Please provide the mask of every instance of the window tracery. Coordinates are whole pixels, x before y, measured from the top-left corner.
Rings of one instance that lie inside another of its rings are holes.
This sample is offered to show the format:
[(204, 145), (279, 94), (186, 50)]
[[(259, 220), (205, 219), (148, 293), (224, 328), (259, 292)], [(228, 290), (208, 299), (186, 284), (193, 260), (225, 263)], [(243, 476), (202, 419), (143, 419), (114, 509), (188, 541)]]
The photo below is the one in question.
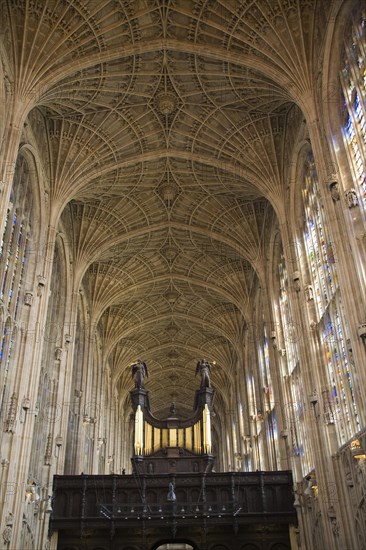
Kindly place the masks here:
[(284, 342), (286, 354), (286, 362), (287, 368), (283, 375), (290, 374), (292, 373), (298, 363), (298, 357), (297, 344), (292, 334), (294, 323), (293, 324), (291, 309), (288, 294), (288, 275), (284, 255), (282, 253), (278, 267), (279, 271), (280, 292), (279, 293), (279, 307), (282, 329), (284, 336)]
[(24, 280), (28, 249), (28, 242), (30, 230), (30, 215), (32, 203), (30, 189), (30, 177), (28, 163), (24, 157), (19, 157), (16, 167), (12, 191), (7, 210), (5, 225), (0, 244), (0, 300), (2, 304), (5, 317), (2, 322), (1, 333), (0, 360), (1, 386), (5, 387), (10, 362), (11, 354), (14, 347), (15, 327), (20, 315), (19, 308), (19, 303)]
[(284, 397), (285, 402), (283, 407), (285, 424), (288, 431), (288, 442), (292, 456), (296, 458), (300, 459), (304, 476), (313, 467), (310, 450), (306, 438), (306, 427), (304, 394), (303, 390), (304, 386), (300, 366), (298, 346), (298, 341), (295, 332), (295, 323), (293, 319), (289, 297), (289, 286), (287, 268), (284, 255), (282, 250), (278, 264), (279, 284), (279, 313), (281, 329), (284, 336), (284, 342), (286, 353), (286, 359), (283, 363)]
[(339, 293), (337, 293), (336, 299), (333, 299), (326, 312), (322, 321), (321, 340), (325, 358), (329, 381), (329, 387), (327, 391), (327, 398), (324, 404), (327, 424), (336, 421), (341, 441), (344, 444), (353, 434), (359, 430), (359, 423), (355, 398), (354, 388), (346, 346), (346, 339), (344, 335), (343, 322), (340, 312), (341, 301)]
[(344, 63), (340, 76), (344, 103), (344, 119), (343, 136), (349, 162), (355, 184), (358, 203), (361, 207), (364, 217), (366, 213), (366, 107), (365, 103), (366, 93), (366, 12), (362, 12), (353, 23), (351, 34), (345, 46)]
[(345, 320), (342, 315), (341, 306), (341, 299), (332, 244), (328, 229), (328, 225), (320, 194), (317, 175), (312, 154), (309, 152), (304, 165), (302, 194), (304, 210), (304, 242), (307, 264), (312, 287), (314, 291), (314, 297), (318, 327), (320, 336), (321, 351), (326, 368), (327, 386), (327, 411), (326, 422), (333, 422), (333, 414), (340, 443), (345, 443), (358, 429), (358, 419), (353, 382), (346, 350)]
[(271, 411), (274, 406), (272, 384), (270, 368), (269, 346), (266, 326), (264, 324), (263, 344), (259, 346), (258, 352), (259, 358), (260, 370), (261, 378), (261, 382), (264, 394), (264, 403), (266, 411)]
[(337, 275), (335, 267), (335, 262), (332, 244), (330, 237), (328, 233), (324, 210), (320, 196), (317, 176), (313, 157), (310, 153), (306, 159), (303, 180), (302, 194), (304, 209), (304, 240), (308, 267), (311, 280), (318, 322), (323, 315), (331, 300), (335, 293), (337, 285)]

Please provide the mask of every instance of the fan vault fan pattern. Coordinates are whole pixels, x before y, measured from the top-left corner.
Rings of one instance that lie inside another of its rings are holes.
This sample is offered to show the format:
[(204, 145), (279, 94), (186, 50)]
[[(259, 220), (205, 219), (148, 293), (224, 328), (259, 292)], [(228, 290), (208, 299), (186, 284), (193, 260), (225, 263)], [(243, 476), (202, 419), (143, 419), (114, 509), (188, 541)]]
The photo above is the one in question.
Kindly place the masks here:
[(45, 162), (55, 223), (67, 227), (72, 245), (72, 266), (76, 292), (81, 288), (90, 296), (92, 322), (97, 327), (119, 391), (125, 394), (131, 387), (129, 364), (140, 356), (149, 366), (150, 376), (147, 382), (155, 412), (162, 415), (174, 400), (180, 413), (189, 412), (195, 386), (194, 365), (201, 356), (216, 362), (211, 381), (228, 401), (242, 349), (243, 334), (252, 317), (254, 291), (264, 283), (267, 231), (275, 216), (283, 216), (286, 194), (286, 170), (291, 141), (290, 128), (301, 124), (309, 91), (315, 86), (317, 50), (321, 48), (320, 31), (328, 4), (309, 0), (216, 0), (88, 0), (2, 1), (1, 18), (10, 55), (5, 73), (14, 100), (10, 110), (19, 109), (19, 121), (29, 115), (41, 149), (45, 150)]

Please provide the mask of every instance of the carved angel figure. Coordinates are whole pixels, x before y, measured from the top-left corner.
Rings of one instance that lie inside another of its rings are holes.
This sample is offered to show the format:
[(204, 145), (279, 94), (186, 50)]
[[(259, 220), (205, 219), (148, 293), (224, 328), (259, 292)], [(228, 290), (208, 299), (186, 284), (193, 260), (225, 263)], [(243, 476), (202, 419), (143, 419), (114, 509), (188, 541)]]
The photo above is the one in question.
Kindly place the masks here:
[(139, 359), (131, 366), (132, 372), (132, 377), (134, 380), (135, 384), (135, 388), (142, 389), (144, 388), (144, 378), (149, 376), (148, 375), (148, 370), (145, 362), (144, 362)]
[(195, 375), (200, 374), (201, 378), (201, 389), (204, 388), (211, 387), (210, 381), (211, 367), (210, 363), (204, 359), (201, 359), (197, 364), (196, 368), (196, 372)]

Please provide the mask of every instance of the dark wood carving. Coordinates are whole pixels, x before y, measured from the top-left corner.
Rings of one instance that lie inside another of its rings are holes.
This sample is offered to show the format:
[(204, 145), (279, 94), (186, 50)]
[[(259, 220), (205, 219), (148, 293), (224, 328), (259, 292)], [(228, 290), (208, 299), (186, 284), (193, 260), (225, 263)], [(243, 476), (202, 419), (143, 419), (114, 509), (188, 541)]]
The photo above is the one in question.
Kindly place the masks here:
[[(228, 550), (237, 550), (247, 544), (259, 543), (262, 550), (272, 549), (274, 543), (282, 544), (284, 549), (290, 550), (288, 526), (296, 523), (296, 513), (293, 506), (292, 479), (290, 471), (276, 472), (185, 474), (85, 476), (54, 476), (52, 511), (50, 522), (50, 530), (59, 532), (59, 549), (87, 547), (94, 550), (98, 548), (118, 548), (123, 550), (128, 547), (150, 550), (160, 541), (165, 542), (181, 541), (188, 542), (198, 550), (210, 550), (219, 544), (225, 544)], [(173, 485), (176, 501), (168, 501), (168, 495)], [(202, 537), (203, 532), (206, 538), (204, 544)]]

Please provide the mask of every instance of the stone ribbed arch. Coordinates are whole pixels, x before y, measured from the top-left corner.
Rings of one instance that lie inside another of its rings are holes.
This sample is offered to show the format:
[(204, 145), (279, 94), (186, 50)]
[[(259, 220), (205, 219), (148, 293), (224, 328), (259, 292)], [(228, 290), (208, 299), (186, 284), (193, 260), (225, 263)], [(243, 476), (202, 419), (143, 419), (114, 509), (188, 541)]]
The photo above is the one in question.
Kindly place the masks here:
[[(132, 334), (141, 332), (143, 330), (148, 330), (150, 325), (166, 323), (166, 328), (171, 320), (171, 314), (167, 313), (156, 318), (155, 317), (143, 319), (133, 325), (124, 326), (122, 317), (119, 324), (114, 327), (114, 331), (111, 334), (104, 330), (103, 338), (103, 342), (105, 345), (105, 355), (106, 359), (121, 339), (122, 338), (129, 338)], [(206, 319), (203, 320), (196, 316), (190, 315), (177, 314), (173, 317), (177, 321), (182, 321), (185, 323), (191, 323), (195, 326), (203, 326), (214, 333), (217, 333), (226, 338), (231, 345), (239, 351), (240, 347), (238, 341), (235, 341), (232, 334), (224, 329), (224, 326), (216, 323), (210, 322)], [(149, 354), (152, 353), (150, 349)]]
[[(250, 261), (255, 269), (257, 260), (259, 261), (258, 242), (250, 243), (250, 247), (246, 248), (244, 239), (242, 245), (234, 241), (222, 234), (211, 231), (207, 228), (191, 227), (184, 224), (172, 223), (168, 226), (166, 221), (152, 226), (144, 227), (130, 231), (122, 235), (101, 235), (99, 240), (95, 240), (96, 234), (93, 235), (94, 240), (88, 243), (88, 246), (84, 248), (82, 256), (77, 258), (80, 263), (77, 273), (76, 285), (79, 285), (86, 271), (93, 261), (97, 261), (100, 256), (109, 249), (124, 243), (126, 241), (130, 241), (140, 237), (166, 228), (187, 230), (192, 233), (208, 237), (214, 241), (223, 245), (229, 249), (232, 248), (239, 257), (246, 261)], [(257, 275), (260, 276), (259, 265)], [(93, 249), (93, 245), (99, 247)]]
[[(129, 388), (131, 383), (131, 374), (130, 365), (136, 358), (136, 353), (142, 350), (130, 348), (116, 352), (116, 348), (109, 358), (109, 364), (111, 365), (113, 381), (116, 386), (119, 385), (125, 389)], [(198, 381), (194, 377), (195, 364), (192, 360), (179, 366), (173, 365), (164, 365), (164, 370), (168, 375), (175, 373), (184, 380), (188, 386), (191, 394)], [(221, 388), (225, 387), (229, 388), (231, 384), (235, 381), (235, 375), (234, 370), (229, 370), (225, 371), (220, 367), (215, 367), (214, 375), (216, 380), (216, 386)], [(151, 356), (151, 360), (149, 364), (154, 367), (154, 363), (158, 363), (153, 358), (168, 352), (172, 347), (171, 343), (166, 343), (149, 349), (149, 358)], [(200, 358), (202, 355), (202, 348), (197, 346), (190, 345), (182, 347), (178, 345), (173, 349), (186, 352), (187, 356)], [(149, 386), (164, 389), (165, 376), (149, 380)], [(222, 364), (228, 363), (228, 357), (219, 351), (218, 356)], [(192, 377), (187, 372), (191, 370)]]
[[(280, 184), (275, 178), (277, 174), (270, 174), (271, 165), (263, 163), (264, 173), (256, 172), (255, 165), (245, 166), (241, 158), (233, 156), (231, 157), (227, 156), (223, 159), (219, 159), (205, 154), (171, 149), (160, 149), (131, 156), (117, 161), (102, 163), (97, 166), (93, 166), (85, 157), (85, 165), (87, 172), (81, 173), (81, 166), (77, 168), (77, 174), (73, 173), (73, 161), (66, 161), (71, 168), (68, 178), (61, 183), (61, 187), (57, 191), (56, 195), (59, 200), (60, 214), (70, 199), (82, 199), (84, 194), (88, 194), (90, 187), (95, 186), (97, 179), (101, 179), (118, 170), (123, 174), (123, 170), (133, 165), (150, 161), (156, 160), (156, 158), (177, 158), (213, 166), (218, 169), (223, 170), (236, 177), (243, 182), (243, 187), (254, 188), (259, 196), (263, 196), (270, 199), (273, 192), (277, 190)], [(254, 161), (258, 153), (255, 153)], [(270, 188), (265, 186), (269, 184)]]
[[(245, 318), (246, 312), (240, 300), (236, 300), (234, 295), (221, 287), (198, 279), (194, 280), (190, 277), (186, 276), (179, 276), (163, 275), (159, 277), (155, 277), (154, 283), (164, 283), (162, 288), (167, 288), (171, 280), (173, 283), (182, 282), (190, 283), (198, 287), (201, 287), (213, 292), (230, 303), (235, 305)], [(144, 281), (135, 285), (131, 285), (122, 290), (117, 288), (112, 295), (111, 291), (108, 287), (104, 294), (106, 298), (103, 303), (101, 301), (99, 307), (94, 309), (94, 319), (97, 323), (100, 317), (106, 309), (114, 303), (120, 303), (125, 299), (130, 298), (134, 296), (138, 297), (143, 290), (144, 287), (151, 287), (151, 281)]]
[[(76, 72), (99, 64), (106, 63), (125, 57), (144, 54), (159, 51), (173, 51), (203, 55), (213, 59), (235, 64), (253, 69), (273, 79), (273, 81), (283, 86), (284, 90), (287, 90), (288, 97), (291, 97), (291, 92), (295, 92), (296, 88), (299, 83), (293, 76), (287, 67), (278, 63), (278, 59), (272, 59), (266, 60), (257, 56), (227, 51), (220, 47), (200, 43), (196, 44), (188, 41), (172, 39), (156, 39), (154, 40), (142, 41), (135, 44), (124, 46), (123, 50), (119, 47), (113, 48), (86, 56), (74, 61), (68, 61), (49, 71), (42, 79), (42, 89), (45, 93), (63, 79), (74, 74)], [(293, 93), (293, 99), (295, 100), (297, 94)], [(291, 82), (290, 94), (288, 88)]]
[[(103, 64), (122, 55), (134, 55), (149, 51), (176, 49), (185, 53), (191, 50), (199, 50), (205, 54), (222, 59), (223, 53), (249, 66), (258, 67), (277, 81), (288, 72), (292, 62), (298, 62), (293, 81), (305, 79), (303, 66), (308, 59), (307, 41), (313, 37), (313, 26), (317, 22), (314, 13), (314, 2), (301, 1), (285, 7), (275, 1), (268, 4), (253, 2), (249, 11), (245, 5), (235, 8), (228, 6), (219, 11), (206, 2), (198, 2), (190, 12), (179, 4), (164, 12), (158, 7), (146, 9), (124, 3), (119, 5), (117, 11), (115, 3), (108, 3), (103, 6), (64, 5), (58, 11), (52, 10), (48, 4), (27, 6), (27, 19), (35, 18), (38, 24), (32, 33), (34, 50), (32, 61), (23, 69), (23, 78), (31, 69), (36, 70), (38, 79), (50, 85), (63, 76), (92, 65)], [(7, 13), (15, 37), (17, 36), (15, 6), (9, 1)], [(185, 37), (175, 38), (173, 30), (177, 18), (186, 26)], [(19, 33), (19, 49), (28, 47), (27, 32)], [(204, 39), (210, 31), (215, 32), (220, 48)], [(52, 31), (56, 20), (62, 20), (58, 34)], [(149, 40), (145, 38), (141, 25), (142, 21), (149, 30)], [(295, 55), (287, 45), (291, 39), (296, 49)]]
[[(30, 177), (29, 181), (30, 185), (30, 191), (32, 198), (32, 208), (30, 221), (32, 224), (32, 238), (34, 242), (42, 241), (44, 237), (42, 234), (40, 229), (44, 224), (46, 217), (45, 211), (46, 209), (46, 198), (44, 193), (42, 192), (45, 178), (41, 159), (38, 150), (29, 143), (22, 143), (19, 148), (18, 155), (19, 160), (22, 156), (27, 163), (30, 173)], [(37, 223), (33, 223), (35, 219), (38, 219)]]

